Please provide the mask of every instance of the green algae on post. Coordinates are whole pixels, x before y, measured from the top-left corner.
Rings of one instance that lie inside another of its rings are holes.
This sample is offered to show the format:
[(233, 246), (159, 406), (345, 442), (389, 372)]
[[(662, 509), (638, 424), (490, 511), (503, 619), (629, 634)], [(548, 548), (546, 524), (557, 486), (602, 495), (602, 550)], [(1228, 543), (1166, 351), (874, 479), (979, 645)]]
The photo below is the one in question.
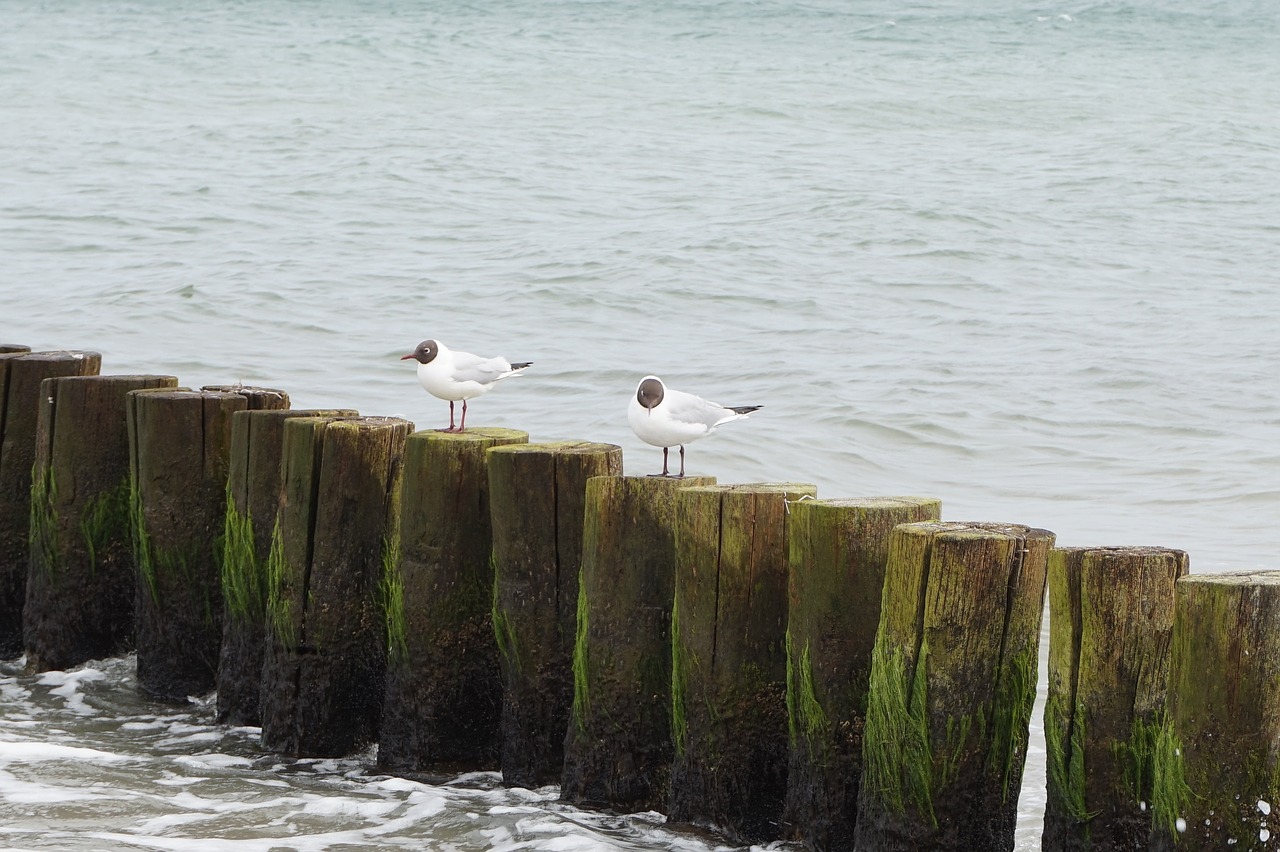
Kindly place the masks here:
[(224, 528), (232, 413), (246, 409), (246, 399), (236, 394), (174, 390), (131, 391), (129, 398), (133, 515), (141, 586), (136, 615), (139, 687), (154, 697), (184, 703), (189, 696), (205, 694), (215, 687), (222, 628), (221, 547), (212, 531)]
[(1054, 548), (1049, 557), (1050, 646), (1045, 726), (1048, 771), (1047, 800), (1042, 846), (1048, 852), (1088, 848), (1100, 851), (1132, 849), (1151, 833), (1155, 802), (1153, 758), (1164, 712), (1176, 581), (1188, 571), (1187, 556), (1182, 551), (1145, 547)]
[(1280, 571), (1259, 571), (1238, 573), (1188, 575), (1177, 581), (1168, 678), (1168, 715), (1154, 745), (1151, 849), (1157, 852), (1235, 848), (1264, 849), (1271, 824), (1267, 809), (1280, 799), (1280, 783), (1275, 760), (1275, 745), (1280, 735), (1280, 635), (1274, 627), (1280, 620)]
[(678, 681), (673, 683), (673, 635), (679, 632), (679, 614), (673, 611), (675, 550), (674, 523), (676, 495), (687, 486), (713, 484), (713, 477), (679, 479), (641, 476), (595, 476), (586, 483), (573, 671), (575, 679), (573, 717), (566, 738), (561, 797), (575, 804), (626, 811), (667, 810), (672, 753), (682, 740), (673, 740), (673, 726), (682, 720)]
[(501, 767), (504, 784), (533, 788), (560, 781), (563, 773), (565, 740), (581, 672), (574, 666), (577, 630), (587, 482), (593, 477), (621, 475), (623, 450), (615, 445), (576, 440), (534, 444), (518, 443), (496, 446), (487, 451), (492, 545), (493, 600), (490, 617), (500, 653), (499, 666), (502, 682)]
[(15, 657), (23, 651), (23, 614), (27, 593), (27, 577), (29, 568), (32, 476), (36, 466), (38, 421), (49, 397), (42, 389), (42, 382), (50, 378), (97, 375), (102, 359), (98, 353), (69, 351), (42, 353), (25, 352), (20, 350), (0, 355), (0, 429), (4, 432), (0, 445), (0, 657)]
[(854, 842), (858, 796), (863, 772), (863, 752), (869, 695), (868, 686), (881, 604), (890, 533), (898, 524), (939, 518), (940, 501), (916, 497), (874, 497), (851, 499), (794, 501), (788, 510), (789, 605), (786, 639), (789, 758), (786, 802), (783, 817), (787, 839), (802, 841), (813, 848), (850, 848)]
[(674, 688), (682, 709), (683, 745), (672, 762), (670, 819), (675, 822), (714, 823), (735, 842), (767, 842), (779, 838), (785, 795), (789, 743), (786, 689), (787, 660), (785, 651), (788, 591), (788, 514), (797, 502), (815, 496), (812, 484), (762, 483), (740, 485), (687, 487), (676, 494), (675, 593), (679, 632), (673, 635), (674, 652), (686, 658), (672, 667), (683, 685)]
[(135, 583), (131, 523), (127, 394), (137, 389), (173, 387), (177, 379), (164, 376), (88, 376), (53, 377), (42, 381), (31, 497), (31, 560), (24, 611), (24, 647), (31, 670), (66, 669), (90, 660), (121, 654), (132, 647)]
[(293, 756), (337, 757), (362, 749), (376, 740), (388, 660), (385, 604), (379, 593), (397, 534), (399, 519), (399, 495), (406, 441), (413, 424), (398, 418), (361, 417), (345, 418), (299, 417), (285, 420), (283, 450), (283, 497), (271, 556), (273, 628), (264, 655), (261, 702), (263, 747)]
[(388, 667), (378, 742), (378, 766), (386, 772), (413, 773), (462, 768), (491, 769), (500, 758), (499, 731), (502, 695), (499, 655), (492, 620), (494, 587), (491, 506), (487, 451), (496, 446), (527, 442), (527, 433), (513, 429), (472, 427), (460, 434), (421, 430), (409, 436), (405, 444), (399, 557), (396, 570), (403, 596), (405, 664)]
[(878, 634), (872, 664), (864, 750), (865, 767), (855, 838), (859, 850), (935, 850), (1012, 849), (1016, 804), (1026, 754), (1048, 554), (1054, 535), (1017, 524), (923, 522), (898, 525), (891, 535)]

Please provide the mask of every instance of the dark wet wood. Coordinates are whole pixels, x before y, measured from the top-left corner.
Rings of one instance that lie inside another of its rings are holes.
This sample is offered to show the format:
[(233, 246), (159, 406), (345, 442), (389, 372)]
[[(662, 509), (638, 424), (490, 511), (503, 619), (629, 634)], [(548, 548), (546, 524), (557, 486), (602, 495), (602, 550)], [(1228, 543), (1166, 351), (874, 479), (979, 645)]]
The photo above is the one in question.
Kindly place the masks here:
[(785, 692), (789, 544), (787, 518), (791, 504), (816, 493), (812, 485), (781, 483), (684, 488), (677, 496), (675, 600), (673, 610), (673, 727), (674, 745), (669, 816), (675, 822), (715, 824), (737, 843), (767, 842), (780, 838), (787, 775), (788, 737)]
[(42, 381), (46, 378), (98, 374), (101, 364), (101, 354), (86, 351), (24, 352), (20, 350), (0, 355), (0, 657), (17, 656), (23, 649), (23, 620), (29, 559), (32, 472), (36, 454), (36, 435)]
[(170, 376), (73, 376), (45, 379), (42, 385), (33, 474), (32, 543), (24, 620), (24, 643), (30, 670), (64, 669), (92, 660), (121, 654), (134, 647), (135, 568), (130, 519), (130, 474), (126, 394), (137, 389), (175, 389), (178, 380)]
[(493, 569), (487, 449), (501, 445), (527, 442), (527, 433), (510, 429), (474, 427), (462, 433), (416, 432), (408, 441), (399, 557), (393, 575), (402, 600), (400, 626), (392, 637), (378, 764), (383, 770), (406, 774), (498, 768), (502, 685), (492, 621)]
[(380, 586), (398, 528), (399, 496), (406, 440), (414, 424), (398, 418), (336, 418), (293, 417), (284, 420), (282, 500), (279, 511), (279, 533), (269, 558), (268, 620), (270, 625), (262, 681), (262, 743), (265, 748), (298, 757), (333, 757), (351, 754), (377, 740), (386, 666), (386, 624)]
[(494, 632), (499, 645), (503, 692), (501, 731), (503, 780), (506, 784), (531, 788), (560, 782), (564, 763), (564, 746), (573, 693), (572, 669), (587, 482), (596, 476), (619, 476), (622, 471), (622, 448), (611, 444), (569, 441), (556, 443), (516, 444), (492, 448), (488, 454), (493, 546), (494, 589), (493, 608)]

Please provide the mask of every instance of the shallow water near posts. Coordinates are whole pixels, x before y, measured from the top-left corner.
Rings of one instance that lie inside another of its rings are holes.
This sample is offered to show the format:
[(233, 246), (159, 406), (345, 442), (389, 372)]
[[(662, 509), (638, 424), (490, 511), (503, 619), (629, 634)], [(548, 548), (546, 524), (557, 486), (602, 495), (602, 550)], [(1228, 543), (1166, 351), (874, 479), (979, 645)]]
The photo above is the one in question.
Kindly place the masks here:
[[(1279, 197), (1280, 13), (1247, 0), (1063, 3), (711, 2), (504, 2), (418, 6), (387, 0), (215, 7), (187, 2), (37, 4), (6, 2), (0, 66), (0, 342), (101, 351), (104, 373), (173, 373), (186, 387), (240, 382), (284, 388), (297, 408), (348, 407), (444, 427), (448, 405), (425, 396), (401, 357), (425, 337), (535, 365), (471, 404), (468, 423), (528, 430), (533, 441), (588, 440), (621, 444), (628, 474), (659, 471), (662, 453), (635, 440), (625, 422), (625, 402), (643, 374), (727, 404), (764, 407), (688, 448), (688, 472), (729, 482), (812, 481), (822, 498), (912, 494), (942, 499), (943, 519), (1026, 524), (1055, 531), (1059, 545), (1152, 545), (1188, 550), (1193, 572), (1273, 568), (1280, 507), (1280, 335)], [(553, 790), (502, 790), (488, 774), (437, 789), (367, 774), (370, 757), (285, 767), (257, 750), (255, 732), (211, 727), (211, 704), (176, 710), (141, 701), (128, 657), (32, 679), (7, 669), (0, 684), (0, 843), (18, 848), (148, 849), (569, 848), (706, 849), (717, 841), (669, 832), (656, 817), (601, 818), (556, 806)], [(1037, 705), (1015, 848), (1037, 850), (1044, 795), (1044, 753)]]

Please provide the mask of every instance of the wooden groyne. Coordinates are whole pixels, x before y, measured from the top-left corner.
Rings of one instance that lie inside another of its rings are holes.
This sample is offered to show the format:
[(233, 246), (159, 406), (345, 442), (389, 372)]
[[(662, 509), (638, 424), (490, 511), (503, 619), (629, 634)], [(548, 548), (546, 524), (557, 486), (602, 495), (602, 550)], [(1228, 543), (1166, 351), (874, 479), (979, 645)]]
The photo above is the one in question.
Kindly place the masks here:
[(788, 508), (789, 582), (786, 677), (789, 744), (788, 785), (783, 817), (788, 837), (820, 850), (853, 848), (859, 790), (863, 773), (862, 756), (872, 658), (880, 616), (891, 533), (900, 524), (940, 520), (941, 504), (937, 499), (910, 497), (797, 501)]
[(616, 445), (584, 442), (561, 442), (545, 444), (515, 444), (499, 447), (488, 453), (493, 542), (493, 591), (492, 626), (499, 649), (502, 678), (501, 763), (504, 783), (528, 787), (560, 782), (564, 764), (564, 748), (573, 697), (573, 665), (588, 481), (595, 477), (618, 478), (622, 472), (622, 449)]
[(218, 722), (236, 725), (261, 725), (260, 683), (268, 629), (269, 566), (283, 487), (282, 464), (285, 420), (297, 417), (358, 417), (354, 409), (296, 410), (285, 407), (252, 409), (233, 413), (228, 481), (221, 553), (221, 579), (224, 613), (217, 681)]
[(22, 634), (29, 555), (32, 479), (36, 450), (36, 434), (40, 408), (41, 383), (47, 378), (78, 375), (96, 375), (100, 370), (101, 356), (94, 352), (75, 351), (32, 353), (25, 347), (9, 346), (14, 351), (0, 355), (0, 653), (13, 656), (23, 650)]
[(1188, 573), (1188, 556), (1181, 551), (1157, 548), (1062, 548), (1051, 551), (1049, 563), (1049, 612), (1051, 633), (1045, 725), (1047, 749), (1047, 803), (1042, 845), (1044, 852), (1063, 850), (1120, 850), (1145, 848), (1151, 831), (1153, 808), (1153, 750), (1163, 728), (1176, 581)]
[(667, 810), (672, 759), (671, 694), (672, 659), (671, 620), (675, 583), (675, 519), (677, 494), (687, 486), (715, 484), (713, 477), (689, 477), (683, 480), (645, 476), (594, 477), (587, 483), (582, 558), (575, 618), (575, 640), (572, 665), (574, 689), (570, 720), (566, 735), (561, 794), (564, 800), (580, 805), (628, 811)]
[(682, 489), (676, 497), (675, 594), (672, 613), (672, 727), (674, 746), (669, 814), (673, 820), (721, 827), (737, 842), (759, 842), (779, 837), (787, 777), (786, 705), (785, 701), (788, 549), (786, 517), (790, 504), (815, 495), (813, 485), (777, 484), (696, 486)]
[(397, 417), (302, 417), (284, 421), (281, 506), (277, 519), (278, 534), (268, 558), (268, 636), (262, 673), (262, 740), (264, 747), (293, 756), (342, 756), (376, 742), (382, 710), (382, 689), (388, 664), (382, 582), (393, 555), (399, 527), (399, 493), (407, 440), (413, 424)]
[(941, 521), (941, 502), (924, 496), (823, 500), (805, 483), (717, 484), (714, 479), (623, 476), (621, 448), (585, 440), (532, 444), (521, 430), (473, 427), (464, 433), (414, 432), (412, 422), (342, 409), (291, 410), (286, 391), (227, 384), (186, 391), (174, 376), (102, 376), (100, 355), (0, 345), (0, 649), (40, 671), (136, 650), (139, 688), (157, 699), (180, 702), (216, 689), (219, 722), (260, 726), (262, 747), (289, 756), (344, 756), (377, 744), (380, 770), (445, 781), (460, 770), (500, 769), (507, 785), (559, 784), (565, 802), (617, 811), (660, 810), (674, 822), (713, 827), (735, 842), (797, 841), (812, 850), (1011, 850), (1027, 754), (1047, 593), (1049, 618), (1045, 850), (1273, 849), (1271, 809), (1280, 799), (1280, 572), (1193, 576), (1185, 552), (1155, 547), (1055, 547), (1055, 534), (1023, 524)]
[(24, 636), (29, 665), (35, 670), (64, 669), (98, 658), (114, 655), (134, 647), (134, 556), (131, 506), (132, 488), (127, 420), (127, 398), (132, 391), (174, 389), (178, 379), (168, 376), (89, 376), (46, 378), (41, 385), (35, 461), (32, 469), (30, 555), (24, 614)]
[(879, 628), (872, 657), (863, 756), (864, 763), (855, 842), (860, 850), (966, 850), (1012, 848), (1035, 686), (1048, 556), (1054, 534), (1020, 525), (980, 523), (922, 522), (896, 526), (890, 541)]

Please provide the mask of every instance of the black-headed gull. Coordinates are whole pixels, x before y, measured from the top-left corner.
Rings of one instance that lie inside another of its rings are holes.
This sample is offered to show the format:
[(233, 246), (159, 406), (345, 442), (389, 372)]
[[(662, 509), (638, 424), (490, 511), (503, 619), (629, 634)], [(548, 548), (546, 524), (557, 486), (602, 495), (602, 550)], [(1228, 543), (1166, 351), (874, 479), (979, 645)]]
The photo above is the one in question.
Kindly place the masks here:
[(679, 477), (684, 477), (684, 444), (708, 435), (723, 423), (743, 418), (762, 406), (724, 406), (684, 392), (668, 388), (658, 377), (650, 375), (640, 381), (628, 407), (628, 418), (632, 429), (641, 440), (651, 445), (663, 448), (663, 476), (668, 476), (668, 448), (679, 444), (681, 461)]
[[(482, 357), (470, 353), (451, 350), (439, 341), (429, 339), (421, 342), (413, 352), (402, 357), (401, 360), (417, 360), (417, 378), (427, 392), (440, 399), (450, 401), (450, 426), (442, 432), (464, 432), (468, 400), (486, 393), (499, 380), (518, 374), (533, 362), (510, 363), (503, 357)], [(454, 427), (454, 402), (462, 400), (462, 415), (458, 427)]]

